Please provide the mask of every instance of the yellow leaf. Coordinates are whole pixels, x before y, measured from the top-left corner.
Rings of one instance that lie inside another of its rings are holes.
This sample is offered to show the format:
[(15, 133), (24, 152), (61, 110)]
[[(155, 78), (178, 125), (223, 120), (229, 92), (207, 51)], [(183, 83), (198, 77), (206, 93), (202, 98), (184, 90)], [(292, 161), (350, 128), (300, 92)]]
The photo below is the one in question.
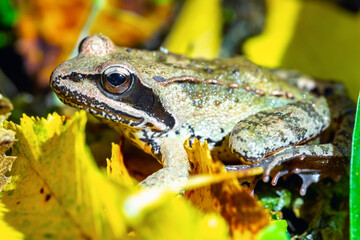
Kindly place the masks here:
[(24, 238), (23, 234), (17, 231), (6, 222), (3, 220), (4, 216), (4, 213), (8, 212), (3, 203), (0, 200), (0, 235), (1, 239), (5, 239), (18, 240), (24, 239)]
[(360, 61), (360, 19), (360, 13), (352, 13), (341, 8), (330, 1), (276, 0), (267, 0), (267, 15), (265, 27), (262, 34), (250, 39), (245, 43), (244, 48), (245, 55), (251, 60), (261, 65), (272, 67), (280, 67), (300, 70), (302, 72), (321, 79), (325, 79), (341, 81), (345, 84), (352, 98), (356, 100), (360, 87), (358, 64)]
[[(236, 239), (255, 239), (256, 235), (261, 229), (270, 224), (270, 216), (268, 211), (264, 209), (262, 205), (255, 197), (251, 196), (251, 191), (246, 187), (241, 186), (233, 173), (227, 173), (223, 164), (219, 161), (214, 161), (211, 157), (210, 151), (206, 143), (203, 144), (197, 140), (191, 145), (191, 149), (186, 140), (185, 144), (185, 148), (189, 156), (189, 160), (193, 163), (192, 174), (212, 174), (216, 179), (217, 175), (225, 175), (230, 174), (232, 179), (219, 183), (187, 191), (185, 195), (192, 201), (195, 206), (207, 212), (217, 212), (221, 214), (228, 223), (233, 237)], [(243, 173), (243, 177), (250, 177), (263, 171), (256, 170), (253, 172), (247, 172)]]
[[(228, 239), (229, 235), (228, 227), (223, 219), (215, 214), (205, 214), (195, 208), (189, 203), (171, 193), (155, 191), (142, 191), (131, 189), (108, 178), (97, 168), (85, 144), (85, 137), (84, 133), (86, 118), (85, 112), (80, 111), (70, 118), (62, 117), (55, 113), (51, 115), (46, 119), (23, 116), (20, 126), (10, 122), (5, 123), (7, 128), (16, 131), (18, 141), (14, 144), (12, 153), (18, 157), (11, 170), (12, 181), (5, 187), (0, 199), (4, 204), (4, 216), (2, 221), (0, 216), (0, 227), (9, 225), (24, 234), (27, 239), (35, 239), (53, 238), (62, 239), (125, 239), (132, 236), (144, 239)], [(118, 145), (113, 145), (112, 168), (117, 170), (110, 173), (111, 178), (115, 177), (114, 173), (123, 175), (123, 168)], [(132, 232), (128, 233), (130, 228)]]
[(181, 12), (172, 30), (169, 34), (164, 44), (164, 47), (173, 52), (187, 55), (189, 57), (214, 58), (218, 57), (219, 50), (221, 43), (221, 29), (222, 25), (221, 4), (221, 0), (187, 0), (184, 4)]
[(125, 214), (132, 229), (134, 229), (139, 239), (165, 239), (179, 240), (186, 239), (211, 239), (215, 240), (222, 239), (229, 239), (229, 231), (225, 221), (219, 215), (212, 213), (204, 213), (195, 208), (188, 202), (181, 198), (176, 197), (171, 193), (155, 190), (145, 190), (128, 197), (124, 204)]
[(108, 176), (109, 176), (117, 182), (123, 184), (130, 186), (134, 186), (134, 182), (130, 176), (126, 168), (123, 160), (123, 156), (120, 150), (120, 146), (116, 144), (112, 143), (112, 154), (110, 159), (106, 159), (107, 161), (107, 172)]
[[(206, 214), (202, 213), (196, 209), (190, 204), (182, 199), (178, 198), (171, 193), (155, 190), (143, 190), (130, 195), (126, 199), (124, 203), (124, 210), (126, 218), (126, 222), (136, 231), (132, 232), (141, 239), (223, 239), (227, 239), (229, 234), (227, 225), (220, 216), (213, 214)], [(131, 186), (133, 182), (125, 167), (119, 145), (113, 143), (112, 148), (112, 158), (107, 160), (107, 171), (109, 176), (117, 182)]]
[(67, 239), (89, 238), (94, 239), (114, 239), (126, 236), (127, 232), (123, 219), (121, 204), (128, 190), (116, 185), (102, 174), (95, 165), (91, 155), (85, 144), (84, 130), (86, 121), (86, 115), (84, 111), (76, 113), (71, 119), (62, 117), (54, 113), (46, 119), (23, 116), (20, 125), (16, 125), (10, 122), (6, 124), (8, 128), (16, 131), (18, 142), (14, 143), (13, 154), (18, 157), (11, 170), (12, 182), (5, 187), (1, 199), (9, 211), (5, 215), (6, 222), (23, 233), (29, 238), (36, 239), (50, 238)]
[[(224, 239), (228, 239), (229, 234), (227, 225), (221, 217), (215, 214), (206, 214), (202, 213), (196, 209), (189, 203), (171, 193), (155, 190), (143, 190), (127, 196), (123, 206), (127, 222), (134, 230), (133, 234), (141, 239)], [(112, 155), (110, 160), (108, 159), (107, 171), (109, 176), (119, 183), (132, 186), (133, 182), (125, 167), (119, 145), (113, 143), (112, 148)]]

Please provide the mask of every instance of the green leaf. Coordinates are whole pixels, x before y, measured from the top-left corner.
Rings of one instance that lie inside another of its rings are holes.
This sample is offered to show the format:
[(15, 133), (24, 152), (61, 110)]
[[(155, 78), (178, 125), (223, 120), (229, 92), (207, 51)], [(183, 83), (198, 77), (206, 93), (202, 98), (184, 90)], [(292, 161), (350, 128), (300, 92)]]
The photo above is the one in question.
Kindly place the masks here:
[(291, 192), (288, 190), (284, 189), (282, 190), (276, 191), (276, 196), (269, 196), (263, 197), (262, 196), (261, 201), (264, 205), (264, 207), (269, 209), (273, 211), (280, 211), (285, 207), (289, 207), (291, 202)]
[(153, 2), (159, 5), (168, 4), (173, 2), (175, 0), (153, 0)]
[(16, 15), (17, 13), (15, 9), (12, 5), (13, 1), (9, 0), (3, 0), (1, 1), (0, 2), (0, 25), (5, 27), (9, 27), (13, 25), (15, 23)]
[(360, 96), (358, 102), (354, 129), (352, 147), (351, 167), (350, 174), (350, 233), (351, 239), (358, 239), (360, 236), (360, 106)]
[(276, 220), (274, 225), (269, 226), (264, 229), (258, 234), (257, 239), (258, 240), (265, 240), (272, 239), (283, 240), (287, 240), (291, 238), (287, 232), (287, 224), (285, 220)]

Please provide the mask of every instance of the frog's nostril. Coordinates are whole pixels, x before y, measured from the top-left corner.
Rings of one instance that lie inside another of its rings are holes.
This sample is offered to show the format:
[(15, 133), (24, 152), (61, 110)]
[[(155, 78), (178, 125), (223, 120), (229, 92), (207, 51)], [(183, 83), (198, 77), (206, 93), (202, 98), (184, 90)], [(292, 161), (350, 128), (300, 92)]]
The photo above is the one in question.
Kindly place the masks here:
[(50, 80), (49, 83), (50, 87), (54, 89), (55, 86), (56, 88), (56, 85), (59, 85), (59, 77), (61, 76), (60, 72), (62, 72), (58, 70), (58, 68), (57, 68), (55, 69), (54, 69), (50, 76)]
[(70, 74), (70, 79), (75, 82), (78, 82), (83, 80), (83, 76), (79, 73), (73, 72)]

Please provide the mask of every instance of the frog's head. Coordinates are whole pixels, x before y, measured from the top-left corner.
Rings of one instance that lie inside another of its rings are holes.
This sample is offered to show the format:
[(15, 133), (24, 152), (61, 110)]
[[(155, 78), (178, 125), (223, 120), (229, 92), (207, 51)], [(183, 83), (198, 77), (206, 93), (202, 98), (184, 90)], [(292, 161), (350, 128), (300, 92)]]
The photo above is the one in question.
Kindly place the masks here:
[(65, 103), (78, 108), (84, 109), (96, 116), (106, 120), (106, 122), (120, 123), (129, 127), (139, 129), (150, 128), (154, 131), (166, 131), (174, 127), (176, 123), (174, 118), (164, 107), (161, 101), (149, 85), (142, 81), (136, 69), (129, 62), (129, 53), (124, 49), (119, 50), (110, 39), (103, 35), (97, 34), (85, 38), (80, 45), (79, 51), (79, 55), (63, 63), (54, 70), (50, 78), (50, 86), (61, 100)]

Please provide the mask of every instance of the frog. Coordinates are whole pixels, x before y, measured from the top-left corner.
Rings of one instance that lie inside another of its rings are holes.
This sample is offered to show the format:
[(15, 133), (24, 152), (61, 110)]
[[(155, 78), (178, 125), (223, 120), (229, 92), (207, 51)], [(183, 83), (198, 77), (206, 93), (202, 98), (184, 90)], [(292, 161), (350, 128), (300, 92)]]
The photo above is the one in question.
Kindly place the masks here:
[[(118, 47), (107, 36), (100, 34), (87, 36), (79, 45), (79, 54), (56, 67), (50, 76), (50, 86), (62, 102), (79, 109), (83, 109), (101, 120), (120, 133), (139, 148), (157, 159), (163, 167), (149, 176), (140, 183), (144, 187), (179, 190), (184, 186), (188, 178), (191, 165), (184, 147), (184, 142), (196, 139), (207, 142), (214, 157), (236, 166), (263, 166), (265, 172), (263, 180), (267, 182), (272, 170), (288, 161), (310, 159), (306, 168), (297, 168), (297, 173), (318, 173), (318, 166), (311, 170), (312, 158), (320, 158), (323, 165), (333, 166), (329, 159), (347, 159), (348, 151), (341, 148), (332, 141), (325, 143), (307, 144), (327, 130), (332, 120), (332, 111), (325, 96), (314, 93), (296, 84), (301, 77), (292, 77), (293, 81), (289, 81), (281, 74), (255, 64), (242, 56), (212, 60), (191, 58), (162, 49), (155, 51)], [(339, 136), (344, 139), (349, 130), (345, 130)], [(348, 142), (342, 148), (348, 149)], [(285, 174), (279, 171), (277, 177)]]

